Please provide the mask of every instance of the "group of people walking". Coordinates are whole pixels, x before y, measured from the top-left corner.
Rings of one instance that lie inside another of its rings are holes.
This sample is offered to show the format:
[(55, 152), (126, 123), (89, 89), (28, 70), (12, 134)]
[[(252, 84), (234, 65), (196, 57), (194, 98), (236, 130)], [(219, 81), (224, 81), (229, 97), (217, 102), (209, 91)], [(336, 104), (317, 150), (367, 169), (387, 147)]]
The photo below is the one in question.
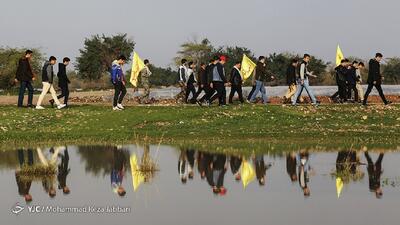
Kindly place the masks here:
[[(336, 79), (338, 90), (331, 98), (332, 100), (337, 102), (344, 103), (350, 101), (361, 103), (366, 106), (369, 95), (374, 87), (376, 88), (381, 98), (385, 105), (392, 103), (387, 100), (383, 92), (381, 85), (384, 79), (380, 71), (380, 63), (383, 57), (382, 53), (377, 53), (374, 59), (369, 60), (369, 70), (367, 83), (368, 85), (367, 91), (364, 93), (362, 86), (362, 77), (361, 72), (365, 67), (364, 63), (355, 61), (351, 62), (347, 59), (341, 60), (341, 64), (335, 68), (336, 74)], [(353, 100), (350, 99), (354, 96)]]
[[(34, 74), (30, 61), (32, 57), (33, 53), (31, 50), (27, 50), (24, 57), (19, 60), (16, 75), (15, 81), (20, 83), (19, 95), (18, 100), (18, 107), (23, 107), (24, 94), (27, 88), (28, 90), (28, 102), (27, 106), (31, 108), (44, 109), (42, 105), (43, 100), (47, 93), (50, 92), (53, 98), (49, 102), (52, 106), (56, 105), (59, 110), (68, 106), (69, 90), (68, 85), (70, 82), (67, 76), (66, 67), (70, 64), (70, 59), (67, 57), (64, 58), (62, 63), (58, 63), (58, 86), (61, 90), (61, 94), (57, 96), (54, 86), (54, 82), (55, 78), (53, 67), (57, 61), (56, 57), (52, 56), (44, 64), (42, 70), (42, 82), (43, 86), (41, 94), (37, 102), (36, 106), (33, 105), (33, 96), (34, 90), (32, 84), (37, 78), (36, 74)], [(64, 98), (64, 102), (60, 103), (59, 99), (61, 99)]]
[[(228, 75), (225, 71), (227, 56), (214, 56), (208, 63), (199, 63), (198, 69), (196, 63), (182, 58), (178, 73), (178, 83), (181, 89), (180, 93), (176, 97), (177, 101), (181, 100), (187, 104), (196, 104), (209, 106), (217, 99), (219, 106), (226, 106), (226, 86), (231, 88), (228, 100), (229, 105), (233, 103), (233, 98), (237, 93), (240, 103), (255, 103), (257, 96), (261, 94), (262, 101), (265, 105), (269, 102), (267, 96), (266, 83), (275, 80), (276, 76), (268, 70), (265, 56), (259, 56), (252, 78), (252, 88), (246, 100), (243, 96), (243, 88), (244, 80), (241, 71), (241, 61), (235, 62)], [(52, 98), (49, 102), (52, 106), (56, 105), (59, 110), (68, 106), (69, 90), (68, 86), (70, 82), (67, 76), (66, 68), (71, 60), (66, 56), (58, 66), (58, 85), (61, 90), (61, 94), (57, 96), (54, 86), (54, 74), (53, 67), (58, 60), (52, 55), (44, 64), (42, 70), (42, 80), (43, 88), (36, 105), (33, 106), (33, 90), (32, 81), (37, 79), (31, 67), (30, 60), (33, 54), (31, 50), (27, 50), (23, 58), (19, 62), (15, 81), (20, 83), (18, 106), (22, 108), (25, 90), (28, 89), (28, 107), (33, 107), (37, 109), (45, 109), (41, 105), (46, 93), (51, 92)], [(369, 61), (368, 87), (364, 95), (362, 85), (362, 71), (365, 67), (364, 63), (355, 61), (351, 63), (348, 59), (343, 59), (339, 66), (335, 68), (338, 91), (330, 98), (336, 103), (359, 102), (366, 106), (368, 97), (375, 86), (384, 104), (390, 104), (383, 93), (381, 85), (384, 79), (380, 71), (380, 63), (383, 57), (382, 53), (377, 53), (375, 57)], [(304, 89), (310, 98), (312, 105), (320, 105), (311, 88), (309, 79), (317, 77), (308, 68), (311, 58), (310, 54), (304, 54), (303, 59), (292, 59), (288, 66), (286, 74), (288, 89), (283, 98), (283, 103), (296, 106), (301, 98)], [(110, 66), (111, 82), (114, 87), (113, 110), (118, 111), (124, 109), (123, 100), (127, 92), (127, 81), (122, 67), (128, 59), (121, 54)], [(150, 83), (149, 79), (152, 74), (149, 67), (151, 63), (146, 59), (144, 63), (144, 68), (139, 72), (144, 92), (140, 103), (150, 104)], [(64, 98), (64, 102), (60, 103), (60, 98)]]

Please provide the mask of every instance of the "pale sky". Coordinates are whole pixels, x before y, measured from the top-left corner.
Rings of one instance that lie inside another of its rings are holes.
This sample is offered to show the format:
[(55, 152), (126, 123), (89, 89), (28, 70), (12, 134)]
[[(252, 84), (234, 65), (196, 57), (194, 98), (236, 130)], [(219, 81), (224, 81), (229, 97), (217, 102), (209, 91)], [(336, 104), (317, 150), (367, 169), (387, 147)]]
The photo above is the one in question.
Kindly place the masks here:
[(327, 61), (333, 61), (338, 42), (346, 56), (358, 56), (366, 59), (372, 57), (378, 50), (387, 57), (400, 56), (400, 31), (398, 25), (400, 21), (400, 2), (396, 0), (274, 0), (221, 0), (217, 1), (213, 0), (121, 0), (117, 1), (95, 0), (34, 0), (36, 1), (24, 0), (19, 1), (1, 0), (0, 15), (0, 46), (21, 47), (39, 47), (47, 56), (54, 55), (59, 58), (68, 56), (74, 59), (79, 53), (85, 38), (95, 34), (107, 34), (127, 33), (136, 43), (136, 49), (142, 58), (148, 58), (157, 66), (168, 66), (179, 49), (179, 45), (195, 36), (200, 39), (206, 37), (215, 45), (235, 45), (247, 47), (258, 55), (264, 55), (275, 52), (289, 52), (302, 53), (307, 52), (320, 57)]

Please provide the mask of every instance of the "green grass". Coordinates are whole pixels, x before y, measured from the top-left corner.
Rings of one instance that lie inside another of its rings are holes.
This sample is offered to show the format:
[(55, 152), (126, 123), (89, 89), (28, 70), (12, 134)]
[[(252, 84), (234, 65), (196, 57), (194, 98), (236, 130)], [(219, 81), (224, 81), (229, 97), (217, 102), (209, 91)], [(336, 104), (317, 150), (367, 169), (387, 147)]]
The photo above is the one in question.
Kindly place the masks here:
[(204, 108), (189, 106), (152, 106), (130, 107), (121, 112), (113, 112), (110, 107), (102, 106), (90, 106), (75, 106), (65, 110), (48, 109), (41, 111), (30, 109), (20, 109), (10, 106), (0, 107), (0, 148), (5, 149), (14, 149), (18, 147), (25, 147), (44, 146), (63, 144), (93, 145), (104, 144), (119, 144), (149, 141), (154, 144), (158, 143), (198, 148), (206, 150), (233, 151), (282, 151), (304, 149), (304, 148), (316, 150), (361, 149), (361, 148), (397, 150), (400, 145), (400, 106), (396, 105), (387, 107), (379, 105), (371, 106), (366, 109), (360, 106), (346, 105), (341, 106), (337, 105), (321, 106), (317, 108), (310, 106), (293, 107), (252, 105)]

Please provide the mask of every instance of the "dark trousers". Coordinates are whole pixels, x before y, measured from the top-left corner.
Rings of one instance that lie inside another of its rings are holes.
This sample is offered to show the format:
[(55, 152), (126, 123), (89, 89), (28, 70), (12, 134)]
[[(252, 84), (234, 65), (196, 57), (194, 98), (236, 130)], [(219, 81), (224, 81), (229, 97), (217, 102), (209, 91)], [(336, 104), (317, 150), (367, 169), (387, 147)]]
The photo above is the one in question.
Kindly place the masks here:
[(188, 103), (188, 99), (191, 92), (193, 97), (194, 97), (196, 93), (196, 88), (195, 90), (194, 84), (192, 84), (188, 83), (187, 85), (187, 89), (185, 95), (185, 103)]
[(217, 99), (219, 99), (219, 106), (226, 105), (226, 89), (224, 83), (225, 82), (213, 82), (213, 86), (216, 92), (214, 95), (210, 100), (210, 102), (212, 102)]
[(115, 94), (114, 93), (113, 106), (115, 107), (118, 105), (116, 104), (121, 104), (127, 92), (125, 85), (122, 84), (122, 82), (116, 82), (118, 83), (114, 84)]
[(62, 85), (60, 86), (61, 90), (61, 95), (57, 96), (58, 99), (64, 98), (64, 104), (67, 105), (68, 103), (69, 93), (69, 89), (68, 85)]
[(249, 102), (256, 88), (255, 84), (254, 86), (253, 84), (252, 89), (249, 94), (247, 98), (247, 99)]
[[(197, 91), (193, 97), (192, 97), (191, 101), (194, 102), (195, 102), (200, 95), (204, 90), (206, 96), (207, 94), (207, 90), (205, 86), (201, 87), (200, 85)], [(205, 98), (203, 95), (202, 99), (204, 100)]]
[(354, 100), (357, 101), (358, 101), (358, 92), (356, 88), (356, 84), (348, 84), (347, 87), (347, 99), (351, 99), (352, 94), (352, 90), (354, 93)]
[(229, 102), (230, 104), (233, 103), (233, 97), (237, 91), (239, 98), (239, 99), (241, 103), (245, 103), (244, 102), (242, 91), (242, 86), (240, 85), (232, 85), (229, 97)]
[(215, 88), (216, 87), (212, 88), (209, 86), (207, 86), (206, 89), (206, 95), (205, 95), (199, 100), (202, 101), (206, 100), (206, 101), (211, 103), (211, 101), (210, 101), (212, 97), (215, 94), (216, 90), (215, 92)]
[(18, 107), (22, 107), (23, 106), (23, 102), (24, 98), (25, 90), (28, 89), (28, 106), (31, 106), (32, 104), (33, 98), (33, 94), (34, 90), (32, 85), (30, 81), (21, 81), (20, 84), (19, 94), (18, 101)]
[(27, 161), (25, 161), (25, 157), (24, 155), (25, 151), (21, 149), (20, 149), (16, 152), (18, 152), (18, 158), (20, 166), (27, 165), (32, 166), (33, 164), (33, 151), (30, 149), (26, 151), (27, 153)]
[(347, 101), (347, 87), (345, 82), (344, 81), (340, 81), (338, 84), (339, 94), (339, 98), (343, 101)]
[(363, 104), (366, 104), (367, 102), (368, 97), (374, 86), (377, 90), (382, 100), (386, 105), (389, 102), (386, 99), (381, 86), (381, 83), (375, 83), (377, 84), (369, 83), (368, 86), (367, 90), (364, 97), (364, 101)]

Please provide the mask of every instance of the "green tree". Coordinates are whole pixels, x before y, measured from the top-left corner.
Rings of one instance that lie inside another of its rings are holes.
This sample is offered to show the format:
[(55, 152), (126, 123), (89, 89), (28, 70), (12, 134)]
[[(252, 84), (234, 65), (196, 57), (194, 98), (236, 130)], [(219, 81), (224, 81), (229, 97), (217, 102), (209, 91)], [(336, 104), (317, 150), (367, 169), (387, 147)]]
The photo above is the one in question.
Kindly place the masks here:
[[(8, 89), (13, 86), (19, 59), (24, 57), (26, 49), (18, 48), (11, 48), (8, 47), (4, 48), (0, 48), (0, 88)], [(32, 68), (34, 73), (39, 77), (41, 69), (44, 59), (42, 54), (39, 49), (30, 49), (33, 51), (33, 55), (31, 63)]]
[(383, 65), (383, 74), (385, 78), (385, 83), (392, 84), (399, 84), (400, 78), (400, 58), (398, 57), (394, 57), (396, 58), (389, 58), (386, 63), (386, 64)]
[(76, 69), (78, 70), (79, 77), (84, 79), (95, 80), (100, 78), (109, 71), (113, 60), (117, 58), (119, 55), (123, 55), (129, 58), (135, 47), (135, 42), (131, 39), (127, 37), (127, 34), (120, 34), (110, 37), (103, 34), (102, 36), (98, 35), (95, 35), (90, 38), (85, 39), (84, 45), (83, 49), (80, 49), (80, 55), (77, 59)]
[(192, 61), (196, 63), (196, 64), (200, 64), (201, 62), (205, 63), (209, 61), (212, 56), (214, 51), (215, 51), (209, 40), (206, 38), (199, 42), (196, 40), (191, 41), (183, 43), (181, 46), (181, 50), (178, 51), (177, 55), (174, 59), (174, 61), (176, 65), (180, 65), (180, 61), (184, 58), (188, 60), (188, 61)]

